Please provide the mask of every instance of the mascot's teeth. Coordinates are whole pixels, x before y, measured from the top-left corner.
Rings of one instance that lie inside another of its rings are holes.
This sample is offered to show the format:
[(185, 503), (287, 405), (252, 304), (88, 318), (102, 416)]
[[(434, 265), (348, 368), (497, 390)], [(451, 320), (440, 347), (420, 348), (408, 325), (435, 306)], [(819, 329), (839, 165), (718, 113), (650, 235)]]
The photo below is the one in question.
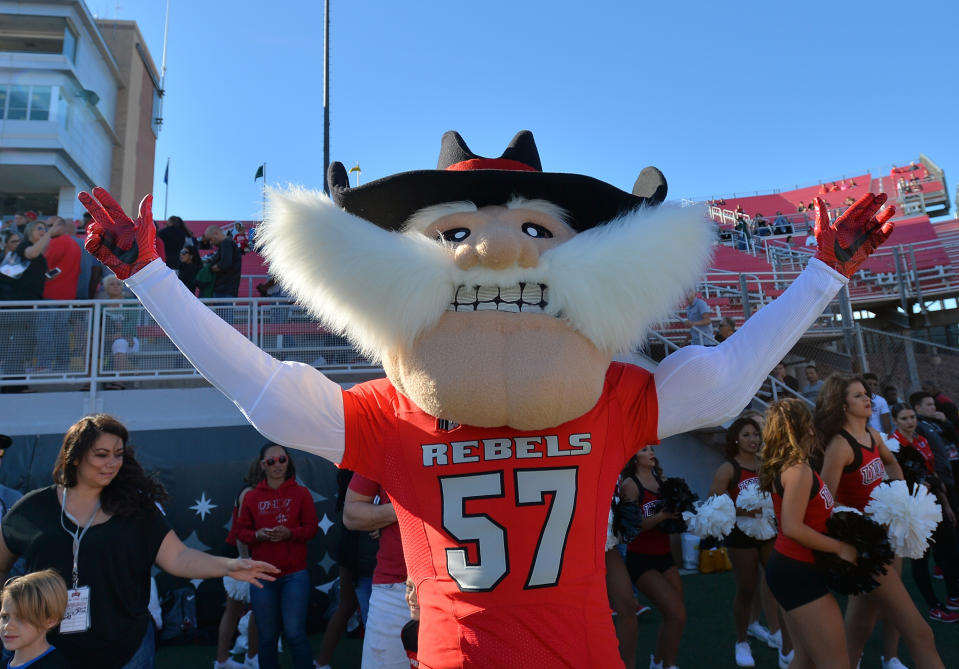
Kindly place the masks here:
[(545, 284), (533, 283), (521, 283), (506, 287), (484, 286), (459, 286), (447, 310), (458, 312), (468, 312), (489, 310), (516, 313), (544, 313), (548, 302), (548, 289)]

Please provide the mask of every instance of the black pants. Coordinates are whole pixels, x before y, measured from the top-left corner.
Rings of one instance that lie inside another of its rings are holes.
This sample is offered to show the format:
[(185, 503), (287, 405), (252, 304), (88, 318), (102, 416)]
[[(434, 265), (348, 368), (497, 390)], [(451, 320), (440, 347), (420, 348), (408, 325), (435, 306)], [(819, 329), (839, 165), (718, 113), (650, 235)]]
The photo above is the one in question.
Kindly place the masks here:
[(913, 578), (921, 594), (930, 608), (937, 606), (940, 602), (936, 597), (932, 586), (928, 561), (929, 553), (933, 554), (935, 561), (942, 569), (949, 597), (959, 596), (959, 546), (955, 529), (945, 518), (938, 525), (931, 538), (932, 545), (921, 558), (912, 560), (911, 570)]

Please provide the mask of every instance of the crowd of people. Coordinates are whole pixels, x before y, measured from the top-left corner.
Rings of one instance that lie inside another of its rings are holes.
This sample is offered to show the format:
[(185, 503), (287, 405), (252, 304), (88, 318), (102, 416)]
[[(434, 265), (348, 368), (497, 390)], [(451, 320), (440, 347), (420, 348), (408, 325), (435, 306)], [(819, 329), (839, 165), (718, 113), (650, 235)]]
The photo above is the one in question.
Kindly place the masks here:
[[(229, 541), (238, 549), (233, 557), (217, 557), (184, 547), (161, 512), (166, 490), (139, 466), (125, 426), (107, 415), (91, 415), (77, 422), (66, 434), (53, 471), (54, 485), (26, 493), (1, 489), (0, 580), (14, 572), (3, 593), (0, 628), (11, 667), (150, 667), (155, 653), (155, 629), (148, 610), (150, 571), (154, 564), (175, 575), (191, 578), (223, 577), (227, 598), (219, 630), (215, 669), (277, 668), (281, 634), (296, 669), (328, 668), (347, 619), (358, 611), (365, 627), (362, 667), (408, 667), (415, 654), (415, 594), (410, 591), (398, 527), (389, 492), (376, 482), (343, 470), (341, 480), (343, 539), (337, 553), (340, 570), (340, 606), (329, 623), (319, 655), (314, 657), (305, 631), (310, 585), (306, 562), (307, 544), (318, 531), (312, 495), (296, 481), (294, 458), (285, 447), (267, 442), (253, 459), (236, 495)], [(942, 667), (930, 621), (939, 624), (959, 621), (959, 546), (954, 509), (959, 501), (959, 412), (952, 400), (930, 384), (891, 406), (878, 392), (877, 375), (820, 377), (815, 366), (807, 365), (802, 395), (815, 403), (815, 410), (798, 398), (776, 400), (765, 413), (747, 411), (727, 427), (723, 460), (713, 477), (709, 495), (727, 495), (734, 501), (752, 488), (771, 493), (777, 521), (771, 535), (757, 538), (739, 523), (762, 514), (737, 507), (737, 524), (724, 540), (736, 584), (730, 603), (729, 649), (738, 667), (756, 667), (749, 637), (778, 649), (780, 667), (855, 667), (878, 621), (882, 621), (883, 669), (902, 669), (898, 645), (904, 640), (916, 667)], [(662, 471), (653, 446), (646, 446), (625, 463), (611, 508), (633, 507), (637, 512), (611, 527), (605, 546), (608, 594), (623, 663), (630, 669), (648, 652), (650, 669), (677, 667), (687, 619), (683, 583), (675, 555), (678, 512), (665, 505)], [(929, 476), (925, 483), (941, 505), (942, 517), (926, 555), (911, 561), (910, 573), (926, 605), (925, 615), (915, 606), (902, 581), (902, 559), (897, 558), (868, 595), (850, 596), (843, 613), (815, 564), (814, 552), (826, 552), (855, 563), (856, 548), (826, 534), (825, 523), (834, 504), (864, 510), (872, 490), (884, 480), (904, 478), (906, 451), (916, 452)], [(654, 638), (639, 639), (637, 593), (661, 614)], [(239, 619), (250, 610), (247, 655), (236, 661), (229, 654)], [(937, 593), (931, 578), (933, 567), (943, 576), (945, 592)], [(779, 364), (775, 375), (790, 387), (797, 381)]]
[[(89, 214), (76, 222), (55, 215), (43, 216), (31, 211), (5, 219), (0, 224), (0, 310), (3, 302), (100, 299), (114, 301), (133, 297), (115, 276), (84, 248), (84, 236)], [(202, 297), (238, 297), (243, 255), (249, 249), (250, 239), (244, 223), (236, 221), (225, 232), (220, 226), (210, 225), (200, 238), (195, 237), (179, 216), (171, 216), (157, 232), (156, 242), (157, 252), (190, 290)], [(71, 370), (71, 358), (83, 354), (81, 337), (69, 337), (75, 327), (67, 310), (52, 308), (31, 313), (22, 310), (0, 315), (0, 376), (67, 372)], [(107, 367), (114, 370), (129, 369), (132, 354), (139, 352), (140, 343), (131, 330), (130, 315), (118, 310), (106, 323), (105, 338), (109, 343)], [(26, 386), (4, 386), (3, 391), (26, 390)], [(108, 389), (123, 386), (114, 382)]]

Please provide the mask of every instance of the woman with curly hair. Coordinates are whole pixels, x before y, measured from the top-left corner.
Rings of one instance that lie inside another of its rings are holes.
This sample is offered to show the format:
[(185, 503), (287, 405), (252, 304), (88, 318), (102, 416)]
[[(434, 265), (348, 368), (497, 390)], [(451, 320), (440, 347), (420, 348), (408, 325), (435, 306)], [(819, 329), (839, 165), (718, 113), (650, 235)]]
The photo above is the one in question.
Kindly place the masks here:
[[(738, 666), (751, 667), (756, 665), (747, 639), (747, 631), (757, 636), (764, 635), (767, 643), (782, 650), (783, 636), (778, 624), (775, 600), (766, 609), (771, 632), (767, 632), (758, 622), (750, 624), (755, 599), (769, 593), (760, 587), (761, 568), (770, 557), (774, 539), (762, 540), (749, 536), (737, 526), (726, 536), (725, 543), (733, 568), (736, 584), (733, 609), (737, 640), (735, 647), (735, 659)], [(759, 456), (762, 440), (760, 424), (752, 417), (741, 416), (730, 425), (725, 436), (725, 459), (714, 475), (710, 495), (727, 494), (735, 503), (741, 491), (758, 484)], [(748, 516), (756, 514), (737, 508), (737, 516)], [(787, 636), (787, 648), (791, 645)]]
[[(834, 490), (837, 503), (862, 511), (868, 502), (872, 491), (881, 483), (886, 473), (893, 479), (903, 479), (902, 470), (880, 435), (867, 425), (872, 413), (871, 395), (863, 381), (853, 376), (831, 375), (825, 382), (818, 397), (815, 412), (815, 429), (821, 444), (825, 444), (820, 470), (823, 480), (830, 490)], [(852, 666), (857, 664), (880, 616), (899, 632), (906, 641), (916, 665), (921, 669), (944, 667), (936, 649), (932, 630), (922, 618), (901, 580), (901, 558), (896, 557), (892, 569), (877, 577), (879, 585), (869, 593), (849, 597), (845, 617), (845, 627), (849, 659)]]
[(771, 494), (779, 528), (772, 552), (766, 566), (766, 582), (783, 610), (795, 648), (795, 657), (790, 667), (797, 669), (809, 667), (847, 669), (851, 666), (845, 653), (846, 647), (841, 611), (835, 598), (829, 593), (822, 575), (815, 567), (813, 551), (831, 552), (852, 563), (858, 558), (856, 548), (824, 534), (833, 503), (830, 491), (807, 461), (816, 446), (811, 417), (804, 403), (796, 398), (775, 402), (769, 409), (763, 435), (764, 445), (759, 473), (759, 489)]
[(65, 579), (70, 594), (66, 620), (49, 638), (67, 658), (74, 669), (153, 668), (154, 632), (148, 608), (151, 570), (154, 564), (173, 575), (189, 579), (228, 576), (260, 586), (259, 579), (270, 580), (276, 569), (267, 563), (219, 557), (188, 548), (173, 534), (158, 505), (167, 496), (161, 484), (146, 474), (134, 456), (126, 428), (112, 416), (98, 414), (82, 418), (67, 431), (53, 471), (54, 485), (28, 493), (4, 516), (0, 541), (0, 583), (18, 556), (24, 556), (28, 573), (52, 567)]
[(628, 544), (626, 564), (630, 579), (663, 617), (654, 652), (650, 658), (650, 669), (675, 668), (686, 617), (682, 584), (677, 566), (672, 556), (669, 536), (660, 526), (664, 521), (681, 518), (681, 514), (664, 510), (661, 494), (662, 471), (657, 462), (653, 445), (649, 445), (638, 451), (623, 469), (620, 490), (621, 499), (638, 502), (642, 517), (639, 534)]

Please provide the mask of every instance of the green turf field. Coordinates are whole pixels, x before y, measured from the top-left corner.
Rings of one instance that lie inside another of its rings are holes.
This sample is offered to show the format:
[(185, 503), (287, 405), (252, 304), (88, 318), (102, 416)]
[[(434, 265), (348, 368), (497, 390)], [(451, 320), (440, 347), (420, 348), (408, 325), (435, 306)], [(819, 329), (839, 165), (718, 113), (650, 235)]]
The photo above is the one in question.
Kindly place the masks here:
[[(683, 577), (687, 608), (687, 624), (679, 659), (680, 669), (736, 669), (733, 654), (734, 637), (731, 604), (734, 592), (734, 583), (732, 573), (707, 575), (695, 574)], [(210, 646), (177, 646), (161, 648), (158, 654), (158, 669), (191, 669), (195, 667), (209, 669), (214, 659), (215, 649)], [(931, 622), (938, 648), (947, 669), (959, 669), (959, 622), (950, 625)], [(652, 612), (640, 617), (640, 633), (637, 669), (645, 669), (648, 665), (648, 656), (653, 645), (659, 618), (657, 613)], [(339, 644), (332, 666), (336, 669), (351, 669), (360, 667), (361, 640), (344, 638)], [(777, 666), (777, 652), (752, 639), (752, 646), (758, 669), (768, 668), (773, 669)], [(879, 658), (881, 650), (877, 631), (866, 648), (862, 669), (881, 669)], [(904, 579), (918, 605), (922, 603), (915, 589), (907, 567)], [(900, 658), (912, 669), (906, 648), (902, 643)], [(315, 650), (320, 645), (321, 634), (311, 638)], [(941, 594), (944, 588), (941, 581), (933, 581), (936, 591)], [(288, 657), (284, 657), (281, 666), (292, 667)]]

